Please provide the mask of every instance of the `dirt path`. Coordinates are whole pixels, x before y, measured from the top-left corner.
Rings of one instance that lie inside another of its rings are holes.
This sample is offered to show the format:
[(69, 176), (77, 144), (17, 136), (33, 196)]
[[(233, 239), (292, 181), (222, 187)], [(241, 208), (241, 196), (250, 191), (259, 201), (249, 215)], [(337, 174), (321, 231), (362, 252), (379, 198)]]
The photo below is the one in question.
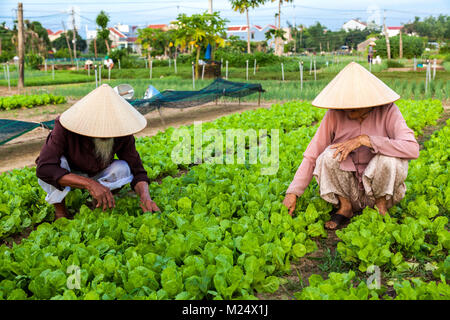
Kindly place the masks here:
[[(189, 125), (196, 121), (202, 121), (206, 122), (211, 121), (226, 115), (257, 109), (258, 103), (224, 104), (209, 103), (201, 106), (184, 109), (162, 109), (162, 114), (165, 124), (163, 124), (157, 111), (153, 111), (147, 114), (148, 126), (142, 131), (135, 135), (136, 137), (151, 136), (170, 127), (178, 127), (184, 125)], [(27, 166), (35, 166), (34, 162), (40, 151), (49, 131), (42, 128), (37, 128), (11, 141), (0, 147), (0, 172), (5, 172), (10, 170)], [(10, 118), (28, 121), (45, 121), (53, 119), (71, 105), (70, 103), (64, 105), (44, 107), (38, 111), (32, 109), (28, 110), (22, 110), (1, 114), (0, 118)], [(269, 108), (272, 103), (261, 103), (260, 107), (265, 108)]]

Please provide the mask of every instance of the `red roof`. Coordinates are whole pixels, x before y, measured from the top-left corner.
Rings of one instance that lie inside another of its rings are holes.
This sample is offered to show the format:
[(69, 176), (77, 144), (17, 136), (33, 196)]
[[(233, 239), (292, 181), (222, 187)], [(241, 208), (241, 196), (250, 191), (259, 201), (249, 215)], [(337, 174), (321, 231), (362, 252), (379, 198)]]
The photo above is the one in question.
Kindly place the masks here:
[(114, 33), (120, 37), (118, 38), (128, 38), (125, 35), (115, 28), (111, 27), (108, 29)]
[(64, 32), (61, 30), (59, 30), (54, 33), (52, 34), (54, 35), (58, 35)]
[(52, 35), (53, 34), (52, 30), (48, 29), (47, 30), (48, 35)]
[(259, 30), (262, 30), (262, 27), (258, 25), (254, 25), (255, 28)]
[(134, 43), (137, 39), (137, 37), (128, 37), (127, 40), (129, 42), (133, 42)]
[(167, 27), (167, 25), (165, 24), (154, 24), (152, 25), (148, 25), (147, 29), (148, 28), (155, 29), (162, 29)]
[(268, 25), (268, 26), (273, 29), (279, 29), (277, 27), (271, 24)]
[(388, 29), (393, 30), (399, 30), (403, 28), (403, 26), (394, 26), (392, 27), (387, 27)]

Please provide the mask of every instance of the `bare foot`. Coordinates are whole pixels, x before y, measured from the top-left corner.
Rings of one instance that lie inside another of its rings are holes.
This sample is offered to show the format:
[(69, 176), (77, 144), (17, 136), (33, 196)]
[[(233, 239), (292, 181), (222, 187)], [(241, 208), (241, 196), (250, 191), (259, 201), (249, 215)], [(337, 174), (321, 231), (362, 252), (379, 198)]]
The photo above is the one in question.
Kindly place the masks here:
[(384, 216), (388, 210), (387, 207), (387, 202), (384, 196), (380, 198), (376, 199), (375, 204), (380, 214)]
[[(351, 203), (350, 201), (344, 198), (340, 197), (339, 196), (340, 204), (338, 211), (337, 210), (336, 214), (344, 216), (348, 218), (352, 218), (353, 214)], [(328, 221), (325, 223), (325, 227), (330, 230), (335, 230), (338, 226), (336, 222), (332, 221)]]
[(61, 203), (54, 204), (55, 210), (55, 220), (62, 218), (70, 218), (70, 216), (65, 206), (65, 202)]

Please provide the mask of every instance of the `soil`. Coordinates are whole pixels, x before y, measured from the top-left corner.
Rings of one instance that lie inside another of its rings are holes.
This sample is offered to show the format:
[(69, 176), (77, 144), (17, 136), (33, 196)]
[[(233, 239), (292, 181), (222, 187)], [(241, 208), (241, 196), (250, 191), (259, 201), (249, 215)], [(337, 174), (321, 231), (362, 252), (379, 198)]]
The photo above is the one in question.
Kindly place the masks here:
[[(142, 131), (135, 135), (137, 137), (148, 136), (152, 136), (169, 127), (178, 127), (191, 124), (195, 121), (201, 121), (205, 122), (212, 121), (220, 117), (231, 114), (238, 113), (259, 108), (268, 108), (272, 105), (269, 103), (261, 103), (259, 107), (257, 103), (226, 104), (222, 103), (216, 105), (215, 102), (203, 105), (186, 109), (161, 109), (164, 125), (157, 110), (148, 113), (145, 117), (148, 119), (148, 126)], [(0, 147), (0, 172), (8, 171), (13, 169), (34, 166), (37, 157), (44, 143), (49, 131), (43, 128), (37, 128), (11, 141)], [(54, 119), (61, 113), (73, 104), (75, 99), (66, 104), (62, 105), (53, 105), (29, 109), (22, 109), (5, 112), (0, 112), (0, 118), (40, 122)]]

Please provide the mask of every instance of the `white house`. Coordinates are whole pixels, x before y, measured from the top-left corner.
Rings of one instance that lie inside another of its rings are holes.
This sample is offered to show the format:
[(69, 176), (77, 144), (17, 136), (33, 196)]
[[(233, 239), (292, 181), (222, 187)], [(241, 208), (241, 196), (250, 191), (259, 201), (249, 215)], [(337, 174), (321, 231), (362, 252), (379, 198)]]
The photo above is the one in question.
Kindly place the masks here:
[(62, 30), (59, 30), (55, 32), (51, 31), (53, 30), (47, 29), (47, 31), (49, 39), (51, 42), (57, 39), (61, 36), (63, 32)]
[[(271, 29), (276, 29), (276, 27), (272, 25), (269, 24), (263, 27), (262, 27), (258, 25), (254, 25), (250, 27), (250, 41), (255, 41), (257, 42), (266, 40), (265, 36), (265, 32), (266, 32)], [(237, 36), (242, 40), (247, 41), (247, 25), (238, 25), (234, 26), (229, 26), (226, 31), (227, 37), (228, 38), (231, 36)]]
[(352, 19), (346, 22), (342, 25), (342, 29), (347, 32), (353, 30), (364, 30), (367, 28), (367, 24), (356, 19)]
[(389, 37), (393, 37), (398, 35), (400, 32), (400, 30), (404, 27), (402, 26), (390, 26), (392, 27), (387, 27), (387, 32)]
[[(117, 26), (107, 28), (110, 30), (109, 37), (111, 41), (111, 48), (126, 48), (131, 47), (134, 52), (139, 52), (139, 45), (135, 43), (136, 39), (136, 34), (137, 26), (131, 26), (118, 24)], [(88, 27), (86, 25), (86, 39), (88, 43), (97, 37), (97, 30), (88, 30)]]

